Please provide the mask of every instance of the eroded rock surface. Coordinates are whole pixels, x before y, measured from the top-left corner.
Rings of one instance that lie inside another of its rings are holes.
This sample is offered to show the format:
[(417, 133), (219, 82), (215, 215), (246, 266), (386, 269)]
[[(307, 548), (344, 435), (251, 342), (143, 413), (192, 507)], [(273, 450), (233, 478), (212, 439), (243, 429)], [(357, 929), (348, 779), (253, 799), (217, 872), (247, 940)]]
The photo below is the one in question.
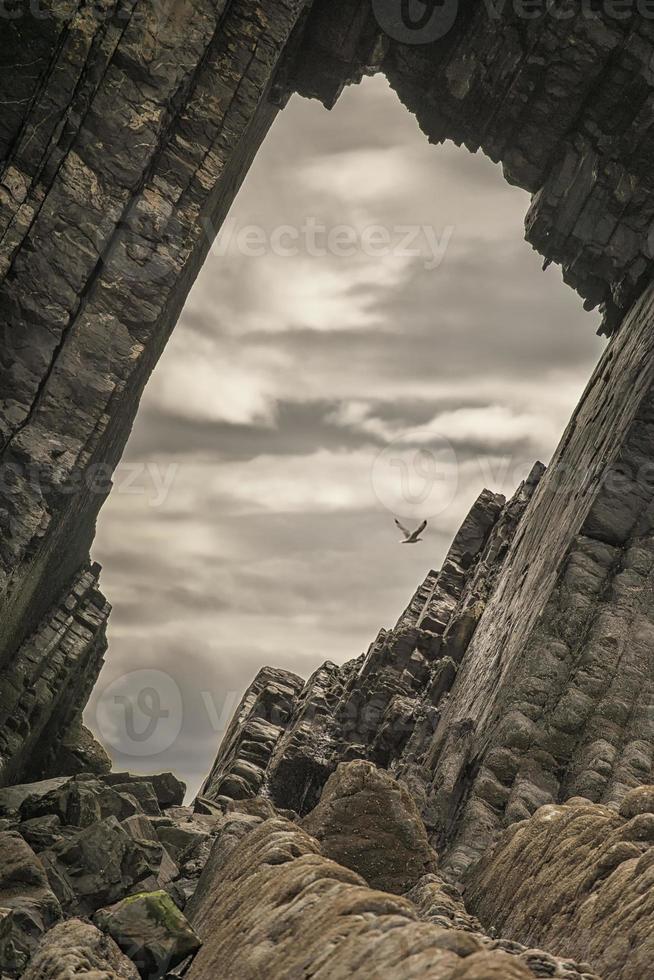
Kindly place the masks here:
[(81, 980), (139, 980), (139, 974), (134, 965), (119, 949), (114, 942), (89, 923), (76, 919), (71, 919), (56, 926), (42, 939), (24, 975), (24, 980), (68, 980), (72, 977)]
[(438, 977), (444, 980), (527, 980), (535, 975), (505, 953), (488, 953), (471, 944), (456, 951), (447, 931), (419, 921), (415, 908), (406, 899), (371, 890), (357, 874), (322, 856), (317, 842), (293, 824), (283, 820), (270, 820), (253, 830), (235, 850), (216, 875), (211, 872), (204, 899), (195, 910), (192, 921), (204, 942), (188, 973), (189, 980), (212, 980), (219, 975), (228, 980), (245, 980), (263, 975), (286, 980), (307, 972), (318, 978), (354, 977), (360, 980), (396, 976), (419, 978)]
[(549, 805), (538, 810), (533, 817), (508, 829), (492, 855), (483, 860), (473, 873), (466, 892), (468, 903), (486, 925), (491, 921), (503, 934), (526, 944), (541, 944), (554, 952), (562, 952), (591, 962), (605, 980), (640, 980), (650, 973), (654, 944), (654, 787), (633, 790), (624, 800), (621, 811), (581, 800), (572, 800), (562, 806)]
[(437, 866), (437, 857), (430, 844), (415, 801), (407, 789), (387, 774), (364, 760), (341, 764), (325, 785), (319, 804), (302, 822), (303, 829), (319, 841), (323, 855), (359, 873), (372, 888), (401, 895)]
[(50, 886), (43, 866), (21, 835), (12, 831), (0, 833), (0, 971), (12, 976), (21, 976), (33, 950), (43, 934), (62, 917), (62, 909)]

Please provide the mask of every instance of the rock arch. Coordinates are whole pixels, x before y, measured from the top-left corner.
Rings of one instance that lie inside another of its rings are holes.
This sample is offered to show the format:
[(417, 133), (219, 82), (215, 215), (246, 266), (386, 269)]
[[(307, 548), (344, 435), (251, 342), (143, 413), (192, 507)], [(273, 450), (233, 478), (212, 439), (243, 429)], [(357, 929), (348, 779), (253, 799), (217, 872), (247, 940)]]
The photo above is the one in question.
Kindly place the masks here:
[[(432, 142), (449, 138), (502, 161), (507, 178), (534, 193), (526, 235), (548, 262), (555, 260), (589, 307), (602, 304), (609, 344), (546, 475), (495, 516), (478, 551), (489, 570), (488, 581), (465, 579), (481, 607), (474, 617), (465, 603), (446, 624), (466, 638), (448, 684), (438, 668), (439, 714), (426, 751), (432, 782), (423, 788), (425, 808), (441, 836), (456, 816), (457, 839), (450, 840), (453, 864), (467, 864), (481, 841), (540, 802), (576, 793), (617, 800), (630, 785), (649, 779), (653, 763), (650, 524), (652, 484), (646, 464), (654, 446), (651, 222), (654, 19), (645, 3), (617, 13), (613, 4), (584, 4), (525, 19), (520, 5), (461, 1), (450, 29), (425, 44), (399, 42), (382, 30), (378, 0), (101, 0), (89, 5), (70, 0), (45, 0), (15, 10), (2, 26), (1, 53), (0, 194), (1, 450), (0, 527), (0, 783), (48, 772), (54, 743), (80, 713), (103, 660), (108, 607), (97, 588), (98, 569), (88, 559), (97, 513), (109, 489), (108, 474), (121, 456), (142, 393), (209, 247), (266, 132), (293, 90), (333, 105), (344, 85), (381, 70)], [(346, 703), (358, 674), (333, 679), (329, 669), (309, 684), (285, 734), (287, 754), (314, 696), (334, 707), (333, 682)], [(442, 575), (426, 586), (426, 602), (446, 602)], [(392, 753), (378, 730), (368, 745), (387, 761)], [(506, 531), (501, 566), (484, 551)], [(375, 648), (382, 661), (389, 653), (383, 639)]]

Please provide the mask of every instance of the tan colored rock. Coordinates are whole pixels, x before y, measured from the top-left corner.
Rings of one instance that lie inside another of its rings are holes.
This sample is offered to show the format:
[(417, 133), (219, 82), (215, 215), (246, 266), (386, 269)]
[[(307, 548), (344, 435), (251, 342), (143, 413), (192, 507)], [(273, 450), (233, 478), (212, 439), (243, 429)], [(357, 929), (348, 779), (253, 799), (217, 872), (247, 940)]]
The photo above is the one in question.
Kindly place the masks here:
[(187, 980), (259, 980), (290, 980), (308, 975), (314, 980), (485, 980), (531, 980), (535, 974), (502, 953), (477, 952), (478, 944), (469, 936), (453, 933), (418, 920), (416, 908), (406, 899), (369, 889), (358, 874), (320, 855), (319, 844), (293, 823), (273, 818), (252, 831), (215, 873), (208, 868), (201, 883), (202, 899), (196, 905), (192, 923), (204, 942), (187, 975)]
[(73, 977), (77, 980), (139, 980), (139, 974), (134, 965), (119, 949), (112, 939), (106, 936), (93, 926), (78, 919), (71, 919), (56, 926), (43, 938), (23, 975), (23, 980), (69, 980)]
[(430, 844), (415, 801), (405, 786), (369, 762), (359, 760), (341, 764), (326, 784), (319, 804), (302, 822), (303, 829), (320, 841), (324, 855), (359, 873), (371, 887), (397, 894), (405, 893), (423, 877), (437, 869), (437, 856)]
[(620, 814), (624, 817), (628, 819), (644, 814), (654, 814), (654, 785), (638, 787), (627, 794), (622, 802), (620, 809)]
[[(526, 945), (542, 946), (551, 953), (565, 955), (590, 963), (603, 980), (640, 980), (651, 975), (654, 958), (654, 826), (650, 812), (638, 813), (629, 820), (611, 808), (589, 803), (572, 806), (547, 806), (501, 838), (494, 852), (473, 871), (466, 894), (468, 908), (480, 918), (485, 927), (493, 926), (504, 936)], [(651, 788), (629, 794), (622, 808), (628, 815), (643, 807), (651, 797)]]

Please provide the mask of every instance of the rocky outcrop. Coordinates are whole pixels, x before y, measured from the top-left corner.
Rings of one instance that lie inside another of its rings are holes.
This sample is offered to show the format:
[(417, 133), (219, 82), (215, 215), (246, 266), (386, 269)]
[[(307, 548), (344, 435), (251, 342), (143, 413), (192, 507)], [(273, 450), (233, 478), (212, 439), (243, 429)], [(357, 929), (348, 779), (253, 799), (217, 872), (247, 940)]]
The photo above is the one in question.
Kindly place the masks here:
[(79, 720), (65, 729), (60, 747), (53, 761), (49, 763), (50, 771), (69, 776), (85, 773), (104, 775), (110, 773), (112, 766), (112, 761), (105, 749), (88, 729)]
[[(264, 670), (245, 695), (222, 744), (214, 770), (202, 791), (204, 799), (268, 793), (277, 806), (305, 814), (317, 804), (324, 784), (339, 762), (354, 758), (367, 759), (398, 774), (420, 802), (423, 816), (434, 827), (440, 818), (430, 799), (429, 755), (436, 730), (469, 645), (497, 581), (521, 519), (543, 475), (545, 469), (540, 463), (510, 501), (485, 490), (471, 509), (438, 572), (430, 572), (392, 631), (382, 631), (365, 656), (340, 668), (327, 663), (302, 687), (298, 678)], [(264, 730), (268, 738), (264, 752), (258, 737)]]
[[(265, 798), (225, 802), (225, 813), (195, 814), (188, 808), (163, 802), (174, 794), (170, 774), (152, 777), (151, 791), (158, 787), (159, 817), (143, 813), (150, 798), (132, 796), (118, 787), (143, 785), (143, 778), (116, 772), (102, 780), (86, 775), (4, 790), (4, 822), (16, 828), (0, 833), (2, 853), (0, 971), (3, 976), (39, 978), (102, 974), (113, 979), (134, 976), (118, 953), (121, 949), (143, 978), (215, 976), (217, 958), (222, 957), (220, 976), (294, 977), (299, 963), (328, 977), (353, 969), (359, 976), (432, 976), (436, 967), (445, 980), (559, 976), (565, 980), (598, 980), (589, 967), (513, 940), (493, 938), (465, 907), (460, 886), (442, 877), (412, 796), (403, 786), (367, 761), (342, 764), (328, 783), (319, 806), (304, 821), (304, 827), (281, 817)], [(651, 796), (630, 797), (633, 811), (647, 808)], [(74, 917), (91, 915), (100, 932)]]
[(438, 976), (445, 980), (528, 980), (535, 974), (504, 953), (488, 953), (473, 944), (460, 943), (457, 952), (448, 931), (420, 921), (410, 901), (367, 888), (361, 877), (322, 856), (317, 842), (294, 825), (284, 820), (269, 820), (249, 834), (205, 888), (205, 898), (194, 911), (193, 923), (204, 942), (187, 975), (190, 980), (209, 980), (219, 975), (227, 980), (265, 975), (283, 980), (306, 972), (316, 977), (351, 976), (361, 980), (394, 975), (417, 978)]
[(78, 919), (71, 919), (55, 927), (44, 937), (23, 976), (25, 980), (67, 980), (73, 976), (82, 980), (137, 980), (140, 976), (133, 963), (123, 955), (115, 943), (90, 924)]
[[(80, 738), (80, 712), (87, 700), (100, 672), (107, 647), (106, 628), (110, 607), (98, 588), (98, 565), (81, 572), (47, 615), (33, 635), (22, 644), (10, 662), (0, 669), (0, 785), (42, 778), (52, 773), (59, 775), (71, 768), (71, 761), (79, 750), (69, 739)], [(101, 767), (105, 767), (104, 751), (98, 748), (93, 749)], [(87, 752), (91, 743), (86, 737)]]
[(219, 753), (200, 795), (211, 800), (248, 798), (258, 795), (267, 768), (278, 740), (291, 720), (297, 697), (305, 684), (301, 678), (289, 672), (264, 667), (244, 696), (222, 740)]
[[(16, 661), (17, 652), (85, 566), (99, 509), (110, 490), (112, 473), (125, 445), (144, 385), (176, 321), (192, 283), (248, 167), (277, 110), (268, 97), (278, 60), (304, 5), (303, 0), (147, 0), (106, 0), (90, 5), (71, 0), (44, 0), (37, 10), (3, 19), (0, 101), (11, 108), (0, 127), (0, 311), (5, 346), (0, 364), (0, 468), (3, 474), (0, 498), (0, 671)], [(6, 782), (21, 777), (23, 744), (8, 747)]]
[[(546, 474), (539, 466), (509, 504), (484, 491), (471, 511), (438, 573), (431, 572), (392, 631), (382, 631), (364, 658), (339, 668), (326, 664), (290, 702), (288, 688), (283, 701), (284, 721), (258, 762), (257, 777), (249, 789), (239, 782), (239, 795), (261, 793), (303, 815), (315, 806), (326, 781), (339, 762), (361, 757), (389, 770), (404, 782), (417, 799), (434, 844), (451, 873), (458, 877), (490, 849), (506, 825), (527, 818), (542, 806), (582, 795), (595, 802), (619, 804), (632, 787), (652, 781), (654, 752), (651, 706), (654, 694), (651, 512), (654, 498), (647, 470), (654, 444), (652, 405), (654, 386), (651, 319), (654, 294), (649, 291), (609, 347)], [(238, 724), (230, 730), (230, 752), (252, 752), (252, 741)], [(253, 687), (245, 701), (255, 707), (260, 693)], [(593, 423), (604, 417), (599, 441)]]
[(277, 806), (305, 814), (318, 803), (323, 786), (340, 761), (361, 758), (400, 772), (410, 782), (410, 771), (419, 772), (416, 760), (427, 750), (442, 709), (520, 521), (545, 468), (538, 464), (511, 501), (484, 490), (458, 532), (440, 571), (429, 574), (392, 631), (382, 630), (366, 655), (341, 667), (326, 663), (305, 684), (295, 676), (265, 668), (246, 693), (223, 740), (214, 768), (202, 791), (202, 799), (241, 798), (267, 792)]
[(634, 789), (624, 800), (620, 811), (581, 799), (571, 800), (563, 806), (546, 805), (527, 821), (516, 824), (505, 832), (493, 854), (483, 860), (472, 875), (466, 894), (469, 905), (485, 923), (492, 922), (503, 934), (525, 943), (542, 943), (555, 953), (565, 950), (571, 955), (591, 961), (604, 980), (639, 980), (650, 972), (654, 938), (654, 788)]
[(401, 895), (437, 866), (437, 856), (429, 844), (424, 826), (413, 798), (407, 789), (387, 774), (365, 761), (341, 764), (325, 785), (320, 802), (302, 822), (303, 829), (320, 842), (322, 854), (359, 873), (372, 888)]

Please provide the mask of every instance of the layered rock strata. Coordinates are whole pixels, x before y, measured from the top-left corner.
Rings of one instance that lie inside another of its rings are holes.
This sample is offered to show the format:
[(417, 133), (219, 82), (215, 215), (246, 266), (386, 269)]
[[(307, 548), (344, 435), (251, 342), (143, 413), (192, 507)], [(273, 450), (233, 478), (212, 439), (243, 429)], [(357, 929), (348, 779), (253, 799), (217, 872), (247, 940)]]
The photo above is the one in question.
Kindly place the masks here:
[(525, 943), (539, 942), (555, 953), (565, 950), (570, 955), (592, 961), (601, 976), (618, 980), (640, 980), (650, 974), (654, 941), (654, 794), (650, 786), (634, 790), (626, 796), (620, 809), (590, 804), (588, 800), (574, 799), (562, 806), (549, 805), (540, 809), (533, 817), (506, 830), (493, 854), (486, 857), (476, 869), (467, 890), (468, 902), (485, 923), (491, 921), (502, 933)]
[[(15, 656), (0, 669), (0, 785), (59, 772), (74, 765), (75, 753), (83, 752), (77, 764), (80, 769), (93, 765), (106, 768), (108, 760), (102, 748), (95, 745), (90, 732), (83, 736), (80, 715), (100, 672), (107, 647), (106, 628), (110, 607), (98, 587), (99, 566), (82, 569), (55, 606), (44, 618), (35, 633), (22, 643)], [(92, 764), (88, 753), (96, 755)]]
[[(20, 9), (3, 23), (0, 101), (11, 108), (0, 129), (0, 317), (4, 335), (0, 367), (0, 671), (12, 662), (21, 671), (19, 649), (86, 563), (97, 514), (111, 486), (111, 475), (123, 449), (146, 381), (178, 317), (187, 294), (254, 155), (277, 110), (268, 97), (276, 64), (303, 5), (302, 0), (144, 0), (105, 0), (93, 5), (69, 0), (43, 0), (37, 14)], [(17, 757), (27, 748), (17, 743)]]
[(654, 46), (654, 21), (649, 4), (535, 4), (444, 3), (401, 18), (401, 5), (369, 0), (316, 0), (303, 27), (302, 41), (289, 50), (285, 76), (287, 86), (333, 107), (346, 83), (381, 70), (434, 144), (449, 139), (502, 163), (507, 180), (535, 194), (527, 219), (527, 238), (546, 260), (561, 264), (565, 280), (580, 292), (590, 309), (601, 303), (606, 311), (605, 330), (611, 332), (653, 276), (651, 231), (654, 209), (649, 162), (652, 150), (649, 118), (652, 87), (651, 59)]
[[(538, 807), (582, 795), (596, 802), (619, 804), (628, 790), (653, 778), (654, 631), (652, 518), (654, 494), (650, 460), (654, 449), (654, 359), (652, 323), (654, 292), (648, 290), (613, 340), (595, 373), (545, 476), (539, 466), (509, 505), (485, 491), (472, 509), (439, 573), (431, 573), (392, 632), (382, 632), (363, 659), (339, 669), (327, 664), (307, 684), (290, 711), (285, 701), (283, 723), (260, 760), (256, 784), (238, 788), (245, 796), (264, 791), (280, 806), (306, 812), (317, 803), (322, 786), (339, 761), (366, 758), (401, 775), (420, 803), (435, 844), (454, 874), (460, 874), (486, 851), (507, 824), (529, 817)], [(246, 732), (230, 732), (230, 752)], [(232, 761), (220, 753), (217, 765), (228, 771)], [(209, 784), (204, 793), (215, 796), (219, 789)], [(250, 711), (258, 713), (255, 689)]]
[[(283, 817), (266, 798), (222, 802), (212, 814), (195, 814), (177, 802), (183, 789), (169, 774), (147, 778), (118, 773), (101, 777), (85, 774), (1, 790), (0, 971), (3, 976), (36, 980), (68, 976), (159, 979), (268, 976), (280, 980), (305, 972), (331, 979), (339, 976), (440, 978), (444, 980), (518, 980), (552, 977), (570, 980), (635, 979), (647, 957), (654, 913), (648, 898), (654, 788), (645, 786), (627, 795), (620, 811), (578, 799), (562, 807), (548, 806), (504, 835), (463, 886), (445, 878), (409, 791), (399, 782), (367, 761), (344, 762), (330, 780), (317, 807), (298, 825), (297, 816)], [(638, 956), (626, 950), (625, 943), (638, 944)], [(97, 930), (78, 916), (92, 917)]]
[(478, 498), (454, 540), (440, 571), (431, 571), (392, 630), (382, 630), (366, 655), (341, 667), (326, 663), (306, 683), (285, 672), (263, 669), (245, 695), (224, 738), (213, 771), (201, 792), (202, 800), (242, 799), (268, 793), (277, 806), (305, 814), (317, 804), (324, 784), (339, 762), (359, 758), (398, 772), (420, 800), (426, 817), (429, 777), (423, 763), (474, 632), (489, 599), (523, 515), (545, 470), (539, 463), (511, 501), (485, 490)]
[[(38, 10), (4, 18), (0, 41), (0, 323), (0, 786), (0, 972), (9, 977), (135, 976), (116, 943), (74, 917), (94, 915), (126, 948), (138, 941), (140, 970), (168, 974), (176, 936), (144, 915), (135, 938), (121, 922), (126, 898), (160, 910), (175, 902), (177, 939), (196, 929), (205, 943), (195, 960), (174, 966), (177, 976), (371, 976), (440, 976), (445, 980), (550, 976), (630, 980), (647, 974), (651, 957), (651, 788), (654, 758), (654, 480), (654, 305), (651, 228), (654, 211), (651, 166), (654, 22), (645, 5), (549, 4), (525, 18), (514, 4), (435, 4), (421, 24), (401, 23), (396, 4), (367, 0), (103, 0), (41, 0)], [(309, 681), (269, 668), (261, 672), (237, 713), (193, 812), (183, 807), (175, 781), (107, 773), (107, 760), (81, 728), (81, 713), (105, 655), (107, 607), (88, 557), (97, 513), (108, 492), (144, 387), (207, 251), (276, 112), (293, 90), (333, 105), (345, 84), (381, 70), (433, 143), (450, 138), (502, 161), (507, 178), (534, 193), (526, 236), (591, 306), (602, 305), (611, 341), (547, 471), (538, 466), (510, 503), (487, 490), (479, 497), (438, 572), (430, 572), (394, 629), (382, 631), (365, 655), (343, 667), (326, 663)], [(380, 799), (387, 803), (393, 830), (379, 828)], [(404, 853), (404, 880), (391, 858)]]

